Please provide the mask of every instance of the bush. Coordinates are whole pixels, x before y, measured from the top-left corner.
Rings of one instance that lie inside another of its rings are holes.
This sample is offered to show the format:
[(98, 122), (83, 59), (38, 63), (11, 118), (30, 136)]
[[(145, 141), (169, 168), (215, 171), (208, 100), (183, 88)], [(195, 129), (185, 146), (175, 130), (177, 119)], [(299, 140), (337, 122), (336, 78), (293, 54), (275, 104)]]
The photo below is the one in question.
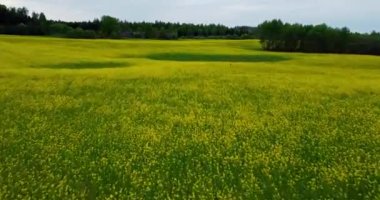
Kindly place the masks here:
[(75, 28), (77, 29), (73, 29), (67, 33), (67, 37), (72, 38), (79, 38), (88, 39), (92, 39), (96, 38), (96, 34), (95, 31), (89, 30), (84, 30), (80, 28)]
[(65, 24), (61, 23), (53, 23), (55, 24), (51, 24), (49, 28), (49, 34), (55, 36), (62, 36), (60, 37), (68, 35), (69, 32), (73, 31), (73, 28)]

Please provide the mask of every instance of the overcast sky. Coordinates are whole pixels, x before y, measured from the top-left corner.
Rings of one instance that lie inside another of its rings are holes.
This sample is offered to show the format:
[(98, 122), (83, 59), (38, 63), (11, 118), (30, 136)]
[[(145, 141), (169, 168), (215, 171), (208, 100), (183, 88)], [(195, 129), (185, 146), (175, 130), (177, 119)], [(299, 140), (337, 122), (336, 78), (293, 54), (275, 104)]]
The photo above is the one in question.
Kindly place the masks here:
[(230, 26), (243, 25), (255, 26), (265, 20), (277, 18), (287, 22), (298, 22), (306, 24), (313, 24), (326, 23), (329, 25), (339, 27), (347, 26), (353, 31), (364, 32), (368, 32), (373, 30), (380, 31), (380, 0), (0, 0), (1, 3), (10, 6), (25, 6), (31, 11), (44, 12), (48, 18), (74, 21), (85, 20), (91, 20), (95, 18), (99, 18), (103, 15), (110, 15), (128, 21), (153, 21), (158, 20), (170, 22), (213, 23), (219, 23)]

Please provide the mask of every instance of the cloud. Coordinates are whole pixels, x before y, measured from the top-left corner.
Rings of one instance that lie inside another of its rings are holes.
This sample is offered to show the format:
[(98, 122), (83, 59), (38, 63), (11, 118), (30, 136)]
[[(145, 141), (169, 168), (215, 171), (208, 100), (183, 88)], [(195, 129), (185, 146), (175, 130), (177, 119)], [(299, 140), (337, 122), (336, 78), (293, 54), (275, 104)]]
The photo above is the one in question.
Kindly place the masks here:
[(256, 25), (264, 20), (276, 18), (279, 18), (289, 22), (295, 22), (311, 24), (326, 23), (333, 26), (347, 26), (356, 31), (367, 31), (376, 30), (380, 31), (380, 16), (377, 11), (380, 6), (380, 1), (374, 0), (316, 0), (312, 1), (296, 0), (106, 0), (9, 0), (3, 0), (4, 4), (12, 6), (25, 6), (31, 10), (44, 12), (49, 18), (75, 21), (82, 20), (91, 20), (99, 17), (103, 15), (110, 15), (130, 21), (153, 21), (158, 20), (176, 22), (209, 23), (220, 23), (231, 26), (238, 25)]

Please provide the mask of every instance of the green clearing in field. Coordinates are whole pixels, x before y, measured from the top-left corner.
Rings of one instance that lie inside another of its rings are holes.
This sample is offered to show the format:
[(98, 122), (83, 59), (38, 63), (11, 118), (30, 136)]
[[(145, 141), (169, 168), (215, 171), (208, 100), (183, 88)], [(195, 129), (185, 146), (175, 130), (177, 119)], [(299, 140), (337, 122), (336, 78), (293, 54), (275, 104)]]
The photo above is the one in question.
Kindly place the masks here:
[(216, 62), (275, 62), (284, 61), (289, 59), (283, 56), (273, 55), (262, 55), (258, 54), (254, 55), (244, 55), (212, 54), (199, 54), (177, 53), (164, 53), (162, 54), (152, 54), (147, 56), (147, 58), (155, 60), (181, 61), (190, 62), (188, 61), (193, 61)]
[(76, 70), (83, 69), (92, 69), (107, 68), (111, 68), (126, 67), (129, 65), (126, 63), (118, 62), (95, 62), (81, 61), (77, 61), (79, 62), (67, 63), (49, 64), (33, 66), (30, 67), (43, 68), (62, 69), (74, 69), (72, 70), (78, 69)]
[(258, 41), (197, 40), (169, 41), (127, 40), (76, 40), (30, 37), (0, 36), (0, 199), (129, 199), (336, 199), (380, 199), (380, 57), (351, 55), (294, 54), (262, 52)]

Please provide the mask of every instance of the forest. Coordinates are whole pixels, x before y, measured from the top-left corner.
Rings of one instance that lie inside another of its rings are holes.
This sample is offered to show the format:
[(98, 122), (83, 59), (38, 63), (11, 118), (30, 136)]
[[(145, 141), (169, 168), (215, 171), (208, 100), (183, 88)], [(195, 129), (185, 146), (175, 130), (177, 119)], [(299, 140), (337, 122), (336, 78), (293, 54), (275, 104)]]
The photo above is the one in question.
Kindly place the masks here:
[(99, 19), (94, 19), (93, 21), (71, 22), (52, 20), (47, 19), (44, 13), (37, 13), (33, 12), (30, 16), (28, 9), (24, 7), (22, 8), (7, 7), (0, 4), (0, 34), (19, 35), (45, 35), (58, 37), (91, 39), (102, 38), (122, 39), (127, 38), (154, 39), (165, 39), (169, 40), (182, 39), (260, 39), (263, 49), (270, 51), (299, 52), (363, 54), (380, 55), (380, 34), (374, 31), (371, 33), (358, 33), (352, 32), (347, 28), (334, 28), (330, 27), (325, 24), (315, 25), (306, 25), (285, 23), (278, 19), (270, 21), (266, 21), (256, 27), (244, 26), (229, 27), (219, 24), (206, 24), (174, 23), (157, 21), (155, 22), (133, 22), (123, 21), (110, 16), (103, 16)]
[(112, 38), (116, 39), (127, 38), (156, 39), (169, 39), (190, 38), (199, 39), (203, 38), (228, 39), (250, 39), (259, 37), (257, 28), (245, 26), (229, 27), (218, 24), (207, 24), (175, 23), (163, 22), (159, 21), (153, 22), (133, 22), (123, 21), (110, 16), (104, 16), (99, 19), (95, 19), (92, 21), (74, 22), (70, 22), (51, 20), (46, 19), (45, 14), (32, 12), (30, 16), (27, 8), (20, 8), (8, 7), (0, 4), (0, 34), (21, 35), (46, 35), (71, 38), (86, 38), (90, 39), (97, 38)]
[(274, 20), (270, 21), (267, 21), (259, 25), (258, 28), (260, 32), (260, 38), (263, 49), (273, 51), (298, 52), (330, 53), (363, 54), (380, 55), (380, 34), (374, 31), (369, 34), (367, 33), (363, 34), (351, 32), (348, 28), (334, 28), (330, 27), (325, 24), (315, 25), (308, 25), (284, 23), (280, 20)]

